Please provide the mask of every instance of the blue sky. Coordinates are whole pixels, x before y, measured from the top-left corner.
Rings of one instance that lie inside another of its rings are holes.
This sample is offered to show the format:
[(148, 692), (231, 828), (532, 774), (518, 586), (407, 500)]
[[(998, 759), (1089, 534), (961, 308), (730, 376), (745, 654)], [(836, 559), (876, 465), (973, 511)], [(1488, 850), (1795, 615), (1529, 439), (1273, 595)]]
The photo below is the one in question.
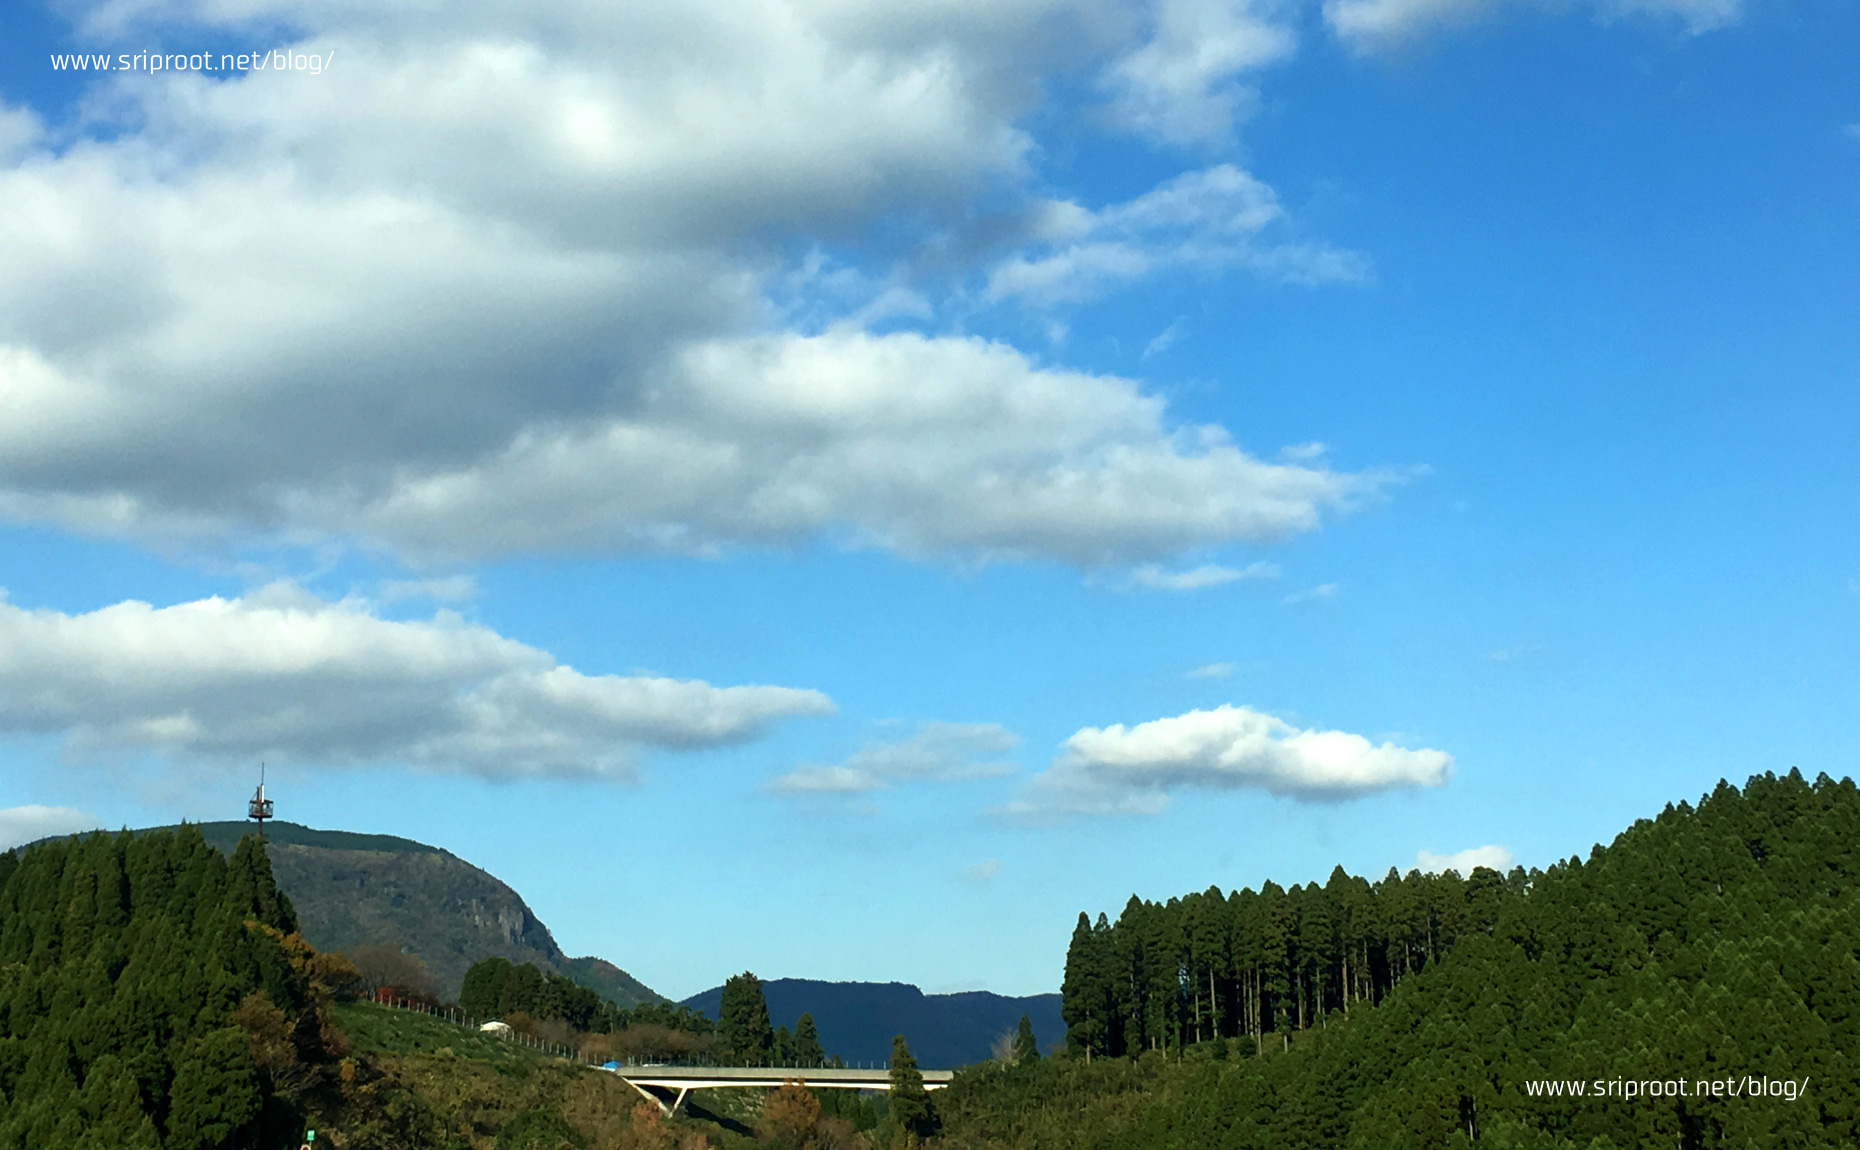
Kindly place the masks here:
[[(601, 954), (676, 997), (740, 971), (1030, 993), (1056, 989), (1074, 916), (1193, 890), (1500, 859), (1543, 866), (1673, 802), (1767, 769), (1850, 774), (1856, 755), (1860, 395), (1860, 12), (1839, 3), (1113, 0), (350, 5), (299, 0), (9, 5), (0, 42), (0, 829), (12, 842), (59, 830), (237, 816), (263, 759), (282, 818), (441, 844), (515, 885), (571, 953)], [(271, 51), (303, 61), (291, 70), (56, 70), (52, 55)]]

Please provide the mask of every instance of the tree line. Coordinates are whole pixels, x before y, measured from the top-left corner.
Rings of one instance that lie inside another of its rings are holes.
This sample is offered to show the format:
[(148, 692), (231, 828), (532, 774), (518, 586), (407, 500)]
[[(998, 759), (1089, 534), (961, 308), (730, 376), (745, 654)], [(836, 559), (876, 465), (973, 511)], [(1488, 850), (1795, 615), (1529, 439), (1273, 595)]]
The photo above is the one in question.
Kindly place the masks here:
[(1282, 1036), (1320, 1024), (1333, 1013), (1347, 1014), (1359, 1004), (1379, 1002), (1397, 983), (1434, 963), (1467, 933), (1489, 930), (1504, 899), (1520, 894), (1531, 881), (1521, 868), (1504, 875), (1479, 867), (1466, 879), (1451, 871), (1436, 875), (1392, 870), (1378, 883), (1349, 875), (1337, 866), (1326, 881), (1283, 888), (1270, 881), (1225, 896), (1218, 887), (1157, 903), (1131, 897), (1115, 922), (1081, 912), (1067, 952), (1061, 1002), (1069, 1046), (1088, 1056), (1118, 1056), (1150, 1049), (1173, 1049), (1215, 1038)]
[[(1116, 925), (1086, 923), (1067, 968), (1069, 1041), (1064, 1058), (965, 1069), (939, 1098), (943, 1146), (965, 1150), (1214, 1150), (1299, 1146), (1428, 1148), (1482, 1143), (1519, 1150), (1853, 1146), (1860, 1140), (1860, 793), (1853, 781), (1792, 772), (1752, 776), (1741, 790), (1722, 781), (1695, 805), (1681, 802), (1632, 825), (1610, 844), (1541, 869), (1373, 884), (1350, 880), (1283, 891), (1134, 904)], [(1751, 1094), (1751, 1081), (1808, 1083), (1795, 1099)], [(1661, 1082), (1661, 1091), (1627, 1099), (1608, 1084)], [(1587, 1094), (1545, 1093), (1545, 1082), (1586, 1083)], [(1699, 1094), (1698, 1083), (1735, 1081), (1739, 1093)]]

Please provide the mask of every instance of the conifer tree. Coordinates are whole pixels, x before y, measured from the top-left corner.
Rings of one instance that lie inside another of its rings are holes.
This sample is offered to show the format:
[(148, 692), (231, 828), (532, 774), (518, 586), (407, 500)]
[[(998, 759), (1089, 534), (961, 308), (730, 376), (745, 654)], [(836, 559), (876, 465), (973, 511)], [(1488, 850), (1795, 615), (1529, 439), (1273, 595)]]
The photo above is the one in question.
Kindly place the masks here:
[(257, 1116), (262, 1106), (257, 1068), (252, 1059), (245, 1034), (235, 1027), (227, 1027), (209, 1032), (192, 1042), (176, 1065), (165, 1143), (166, 1150), (217, 1150), (229, 1141), (232, 1135)]
[(1067, 1045), (1088, 1059), (1095, 1053), (1105, 1054), (1105, 1036), (1108, 1020), (1097, 943), (1089, 916), (1081, 911), (1068, 948), (1061, 991), (1061, 1014), (1067, 1025)]
[(773, 1053), (774, 1035), (760, 981), (752, 972), (746, 972), (728, 979), (723, 988), (719, 1009), (718, 1032), (729, 1057), (742, 1064), (751, 1065), (766, 1063)]
[(288, 898), (277, 887), (264, 846), (254, 835), (241, 836), (228, 865), (228, 901), (235, 914), (249, 918), (287, 934), (298, 930), (295, 912)]
[(889, 1120), (898, 1134), (917, 1139), (928, 1137), (934, 1130), (933, 1112), (928, 1093), (924, 1088), (922, 1074), (903, 1034), (894, 1036), (889, 1067)]
[(1037, 1060), (1040, 1056), (1037, 1042), (1029, 1015), (1023, 1014), (1020, 1018), (1013, 1046), (1015, 1063), (1025, 1063)]
[(819, 1038), (815, 1022), (810, 1012), (803, 1012), (797, 1021), (793, 1038), (793, 1065), (801, 1067), (815, 1067), (825, 1065), (826, 1055)]

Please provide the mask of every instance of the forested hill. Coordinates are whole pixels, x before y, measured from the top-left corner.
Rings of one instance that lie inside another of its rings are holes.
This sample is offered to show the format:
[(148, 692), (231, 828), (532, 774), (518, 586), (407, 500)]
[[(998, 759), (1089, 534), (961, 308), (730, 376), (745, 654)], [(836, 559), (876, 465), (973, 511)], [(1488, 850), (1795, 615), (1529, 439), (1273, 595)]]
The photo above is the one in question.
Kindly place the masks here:
[[(977, 1072), (950, 1089), (943, 1115), (955, 1145), (1065, 1147), (1443, 1146), (1469, 1141), (1528, 1148), (1835, 1146), (1860, 1142), (1860, 800), (1852, 779), (1807, 781), (1794, 772), (1759, 776), (1636, 823), (1609, 845), (1532, 872), (1388, 876), (1374, 883), (1335, 872), (1324, 885), (1193, 895), (1159, 904), (1132, 901), (1115, 922), (1081, 919), (1068, 960), (1065, 1007), (1077, 1061)], [(1540, 1082), (1586, 1083), (1584, 1097), (1544, 1095)], [(1624, 1101), (1625, 1084), (1658, 1081), (1660, 1093)], [(1700, 1097), (1700, 1085), (1716, 1081), (1737, 1097)], [(1752, 1098), (1753, 1079), (1789, 1095)]]
[[(517, 892), (491, 874), (438, 847), (395, 836), (317, 829), (275, 820), (266, 827), (267, 852), (276, 881), (295, 906), (303, 937), (320, 951), (347, 951), (360, 946), (384, 944), (403, 948), (421, 957), (435, 977), (441, 998), (456, 997), (467, 969), (477, 960), (495, 956), (568, 976), (624, 1007), (660, 997), (617, 966), (596, 957), (569, 958)], [(207, 842), (229, 855), (254, 826), (248, 821), (224, 821), (193, 824)]]
[[(800, 979), (776, 979), (760, 983), (773, 1024), (792, 1027), (803, 1012), (812, 1015), (825, 1051), (853, 1063), (878, 1064), (889, 1059), (893, 1036), (903, 1033), (921, 1066), (948, 1068), (986, 1060), (1002, 1035), (1012, 1035), (1022, 1015), (1028, 1015), (1040, 1042), (1057, 1044), (1063, 1030), (1057, 994), (1016, 997), (977, 992), (926, 995), (914, 985), (900, 983), (834, 982)], [(719, 1016), (723, 987), (717, 987), (683, 1001), (714, 1020)]]
[(293, 910), (274, 885), (264, 857), (251, 842), (225, 859), (192, 830), (142, 836), (97, 834), (0, 855), (0, 1149), (63, 1150), (104, 1146), (126, 1150), (284, 1145), (302, 1131), (306, 1114), (337, 1080), (335, 1061), (344, 1049), (329, 1025), (326, 997), (314, 992), (315, 959), (293, 935)]

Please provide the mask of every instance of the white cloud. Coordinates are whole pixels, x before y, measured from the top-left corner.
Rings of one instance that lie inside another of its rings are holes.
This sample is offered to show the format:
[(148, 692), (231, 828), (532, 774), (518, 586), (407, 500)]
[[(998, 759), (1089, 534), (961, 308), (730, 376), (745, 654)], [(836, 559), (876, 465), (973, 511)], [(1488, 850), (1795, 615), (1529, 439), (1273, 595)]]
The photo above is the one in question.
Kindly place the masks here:
[(1454, 762), (1448, 753), (1432, 749), (1410, 750), (1386, 742), (1378, 746), (1356, 733), (1297, 728), (1275, 717), (1248, 708), (1228, 705), (1129, 726), (1081, 729), (1065, 741), (1063, 752), (1049, 769), (1032, 779), (1019, 798), (1002, 808), (1002, 813), (1027, 817), (1055, 814), (1159, 813), (1173, 792), (1184, 789), (1217, 790), (1258, 789), (1301, 800), (1339, 800), (1392, 789), (1442, 786), (1451, 776)]
[(1124, 284), (1170, 269), (1211, 271), (1245, 267), (1274, 280), (1306, 284), (1359, 281), (1368, 277), (1368, 264), (1362, 255), (1314, 244), (1264, 243), (1258, 237), (1284, 215), (1273, 189), (1231, 164), (1223, 164), (1175, 177), (1133, 200), (1094, 211), (1068, 201), (1049, 202), (1032, 230), (1038, 246), (1000, 262), (989, 274), (986, 293), (990, 300), (1018, 299), (1034, 306), (1049, 307), (1095, 299)]
[(1169, 324), (1164, 330), (1147, 342), (1141, 354), (1141, 359), (1147, 360), (1166, 351), (1176, 343), (1185, 328), (1185, 320), (1177, 319)]
[(1257, 561), (1241, 569), (1210, 564), (1183, 571), (1169, 571), (1154, 565), (1145, 565), (1134, 570), (1128, 579), (1131, 587), (1145, 590), (1190, 591), (1223, 585), (1237, 581), (1256, 581), (1276, 579), (1281, 574), (1278, 566), (1269, 562)]
[(965, 877), (975, 882), (985, 882), (999, 873), (1002, 864), (998, 858), (989, 858), (963, 869)]
[(374, 617), (360, 602), (326, 603), (290, 585), (274, 585), (244, 599), (212, 598), (161, 608), (130, 600), (79, 616), (0, 603), (0, 731), (60, 734), (78, 756), (126, 750), (210, 763), (293, 762), (320, 766), (399, 762), (490, 777), (557, 775), (632, 777), (634, 757), (642, 748), (697, 749), (751, 740), (778, 718), (832, 713), (833, 704), (820, 692), (773, 686), (714, 687), (702, 681), (581, 674), (541, 651), (443, 613), (426, 622), (393, 622)]
[(1151, 8), (1149, 40), (1115, 60), (1106, 71), (1105, 84), (1114, 94), (1114, 111), (1128, 128), (1171, 145), (1229, 142), (1235, 121), (1250, 111), (1257, 94), (1240, 77), (1292, 55), (1296, 42), (1281, 5), (1257, 0), (1160, 0)]
[(768, 789), (779, 793), (798, 794), (858, 794), (880, 789), (886, 784), (872, 773), (844, 765), (821, 765), (802, 767), (779, 776), (768, 784)]
[(997, 758), (1020, 744), (1019, 736), (997, 724), (969, 724), (934, 722), (925, 724), (916, 734), (904, 740), (869, 743), (838, 765), (807, 765), (772, 779), (767, 788), (782, 794), (859, 794), (907, 781), (958, 781), (999, 776), (1013, 770), (1013, 764)]
[[(112, 534), (369, 541), (428, 561), (538, 550), (709, 550), (822, 538), (960, 558), (1028, 556), (1092, 565), (1301, 531), (1387, 480), (1247, 456), (1224, 428), (1182, 426), (1134, 382), (1038, 366), (1011, 347), (958, 337), (863, 334), (851, 318), (934, 313), (921, 284), (859, 271), (873, 298), (838, 300), (801, 328), (776, 300), (794, 278), (782, 251), (847, 243), (878, 219), (924, 218), (927, 235), (960, 226), (981, 200), (1027, 203), (1037, 145), (1021, 126), (1053, 69), (1111, 66), (1128, 100), (1150, 91), (1158, 126), (1225, 98), (1227, 76), (1277, 57), (1275, 34), (1245, 5), (1160, 0), (1142, 32), (1108, 0), (931, 0), (897, 7), (817, 0), (448, 5), (443, 21), (421, 5), (121, 1), (88, 9), (92, 35), (281, 21), (342, 63), (324, 74), (118, 76), (94, 95), (100, 138), (0, 166), (0, 394), (0, 515)], [(1347, 278), (1354, 256), (1258, 239), (1280, 210), (1269, 187), (1220, 165), (1095, 213), (1058, 202), (1042, 212), (1042, 246), (992, 273), (1001, 298), (1078, 299), (1165, 267), (1253, 268), (1278, 279)], [(12, 112), (8, 139), (35, 139)]]
[(0, 162), (7, 161), (36, 144), (43, 138), (43, 127), (37, 115), (27, 108), (12, 107), (0, 102)]
[(1226, 662), (1220, 662), (1206, 665), (1196, 668), (1188, 672), (1186, 677), (1194, 679), (1216, 678), (1223, 679), (1231, 677), (1235, 669), (1234, 664)]
[(734, 541), (787, 541), (840, 524), (857, 540), (912, 555), (955, 553), (979, 557), (1049, 557), (1091, 566), (1175, 551), (1209, 540), (1268, 539), (1314, 528), (1326, 509), (1343, 509), (1373, 495), (1392, 477), (1263, 462), (1237, 450), (1218, 427), (1166, 429), (1162, 403), (1123, 380), (1034, 367), (1018, 351), (983, 340), (837, 332), (721, 342), (689, 348), (672, 372), (677, 384), (644, 398), (629, 416), (577, 429), (527, 434), (498, 454), (463, 468), (404, 478), (395, 490), (364, 506), (329, 505), (317, 514), (331, 524), (356, 523), (417, 552), (447, 554), (574, 546), (657, 547), (701, 551)]
[[(1355, 51), (1367, 53), (1390, 50), (1440, 28), (1468, 24), (1489, 17), (1506, 8), (1549, 7), (1548, 0), (1324, 0), (1323, 13), (1332, 30)], [(1628, 16), (1676, 18), (1694, 35), (1736, 22), (1742, 15), (1742, 0), (1594, 0), (1594, 15), (1603, 22)]]
[(1422, 849), (1417, 854), (1417, 866), (1422, 872), (1437, 874), (1451, 869), (1464, 877), (1469, 876), (1476, 867), (1486, 867), (1504, 874), (1514, 863), (1513, 855), (1507, 848), (1497, 845), (1488, 845), (1460, 851), (1449, 855), (1438, 855)]
[(35, 805), (26, 805), (17, 807), (0, 809), (0, 850), (7, 850), (45, 837), (77, 833), (97, 828), (100, 822), (94, 814), (70, 808)]
[(1341, 585), (1335, 582), (1318, 585), (1285, 595), (1282, 601), (1287, 604), (1296, 604), (1314, 601), (1321, 601), (1333, 599), (1340, 593)]

